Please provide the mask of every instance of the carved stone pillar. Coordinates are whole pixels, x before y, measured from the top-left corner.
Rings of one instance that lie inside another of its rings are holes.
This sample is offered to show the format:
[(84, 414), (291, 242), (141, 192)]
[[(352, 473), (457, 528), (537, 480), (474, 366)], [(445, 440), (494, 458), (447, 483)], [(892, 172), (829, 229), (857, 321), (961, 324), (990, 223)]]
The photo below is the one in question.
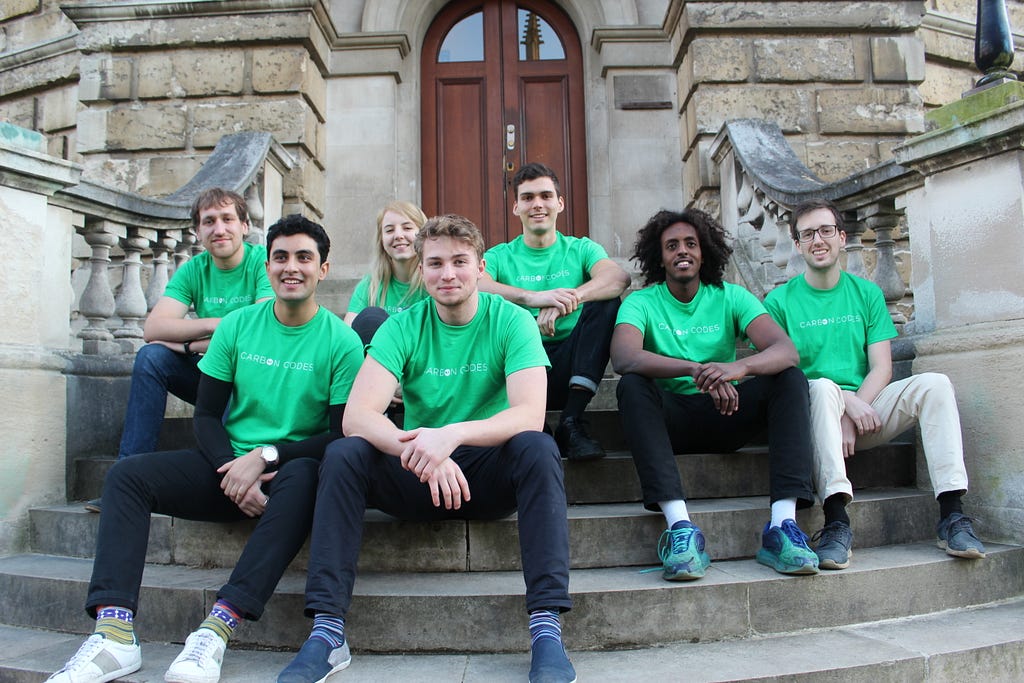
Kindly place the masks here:
[(872, 204), (861, 212), (863, 225), (873, 230), (875, 234), (876, 265), (872, 280), (882, 289), (889, 311), (894, 323), (901, 325), (907, 322), (906, 317), (895, 307), (905, 294), (907, 287), (898, 271), (895, 256), (895, 242), (892, 232), (898, 228), (900, 217), (890, 200)]
[(117, 243), (119, 235), (125, 232), (124, 227), (105, 220), (87, 221), (83, 237), (92, 250), (90, 257), (90, 273), (88, 282), (80, 300), (79, 310), (89, 323), (77, 334), (83, 341), (83, 354), (117, 354), (121, 347), (113, 341), (113, 336), (108, 327), (108, 322), (115, 312), (115, 302), (107, 270), (110, 262), (110, 249)]
[(144, 343), (143, 338), (142, 323), (147, 313), (147, 303), (141, 280), (141, 253), (149, 247), (151, 239), (140, 234), (140, 228), (131, 228), (128, 236), (119, 241), (125, 255), (123, 265), (121, 286), (115, 298), (115, 312), (121, 320), (121, 325), (113, 333), (114, 338), (119, 341), (123, 353), (134, 353)]
[(847, 235), (847, 241), (845, 249), (847, 256), (845, 270), (864, 279), (870, 279), (865, 264), (863, 252), (864, 248), (862, 240), (863, 233), (867, 227), (858, 220), (850, 220), (848, 216), (846, 222), (845, 231)]
[(169, 266), (170, 255), (178, 245), (178, 240), (164, 235), (154, 242), (152, 248), (153, 253), (152, 266), (152, 272), (145, 296), (146, 300), (147, 310), (151, 311), (163, 294), (170, 277)]
[(180, 267), (192, 257), (192, 246), (196, 240), (196, 236), (190, 231), (186, 231), (182, 235), (174, 250), (175, 270)]

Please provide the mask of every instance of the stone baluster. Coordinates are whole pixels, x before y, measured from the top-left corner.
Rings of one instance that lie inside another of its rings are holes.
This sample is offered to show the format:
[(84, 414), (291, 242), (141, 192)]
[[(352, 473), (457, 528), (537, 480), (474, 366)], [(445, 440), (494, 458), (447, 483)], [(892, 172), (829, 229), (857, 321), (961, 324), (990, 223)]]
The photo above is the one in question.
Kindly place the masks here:
[(894, 324), (903, 324), (907, 322), (906, 317), (897, 309), (897, 305), (906, 293), (907, 287), (898, 271), (895, 255), (895, 241), (892, 233), (898, 229), (900, 216), (894, 208), (893, 202), (891, 200), (874, 203), (861, 212), (864, 225), (875, 232), (875, 244), (876, 264), (872, 279), (882, 290)]
[(182, 233), (181, 238), (178, 242), (174, 250), (175, 271), (191, 258), (192, 254), (192, 245), (196, 242), (196, 237), (192, 230), (187, 230)]
[(260, 184), (257, 179), (244, 191), (244, 196), (248, 210), (250, 225), (250, 231), (247, 241), (256, 244), (264, 244), (266, 227), (264, 219), (265, 215), (264, 205), (259, 190)]
[(847, 256), (845, 270), (864, 279), (870, 279), (867, 270), (864, 258), (863, 234), (866, 228), (865, 224), (858, 219), (855, 219), (848, 214), (844, 214), (845, 230), (847, 237), (845, 251)]
[(83, 354), (117, 354), (120, 349), (108, 327), (108, 322), (115, 312), (115, 303), (108, 272), (111, 248), (117, 244), (119, 236), (125, 234), (125, 227), (106, 220), (87, 220), (86, 226), (83, 232), (83, 237), (91, 249), (89, 279), (79, 301), (79, 312), (87, 321), (87, 325), (77, 334), (83, 341)]
[(170, 256), (178, 245), (178, 240), (163, 233), (152, 245), (153, 256), (152, 263), (152, 272), (145, 296), (147, 306), (147, 310), (151, 311), (163, 294), (170, 277), (170, 272), (169, 264)]
[(144, 343), (143, 338), (142, 323), (148, 311), (146, 298), (141, 281), (142, 254), (156, 238), (156, 230), (133, 227), (128, 229), (128, 235), (119, 241), (125, 255), (122, 267), (122, 276), (121, 285), (115, 297), (115, 312), (121, 320), (121, 326), (114, 331), (113, 336), (119, 343), (123, 353), (134, 353)]

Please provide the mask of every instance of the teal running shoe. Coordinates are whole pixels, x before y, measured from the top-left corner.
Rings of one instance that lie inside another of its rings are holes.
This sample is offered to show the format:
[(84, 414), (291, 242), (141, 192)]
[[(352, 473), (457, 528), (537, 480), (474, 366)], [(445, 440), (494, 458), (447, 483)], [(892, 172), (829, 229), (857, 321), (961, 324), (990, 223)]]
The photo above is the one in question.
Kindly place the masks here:
[(670, 581), (693, 580), (703, 577), (711, 561), (709, 556), (705, 551), (705, 538), (700, 529), (689, 521), (681, 521), (674, 524), (672, 529), (665, 530), (659, 540), (658, 554), (663, 564), (663, 578)]
[(808, 538), (792, 519), (786, 519), (780, 527), (772, 527), (767, 523), (762, 535), (762, 547), (757, 551), (756, 560), (760, 563), (770, 567), (783, 574), (817, 574), (819, 570), (818, 555), (807, 545)]

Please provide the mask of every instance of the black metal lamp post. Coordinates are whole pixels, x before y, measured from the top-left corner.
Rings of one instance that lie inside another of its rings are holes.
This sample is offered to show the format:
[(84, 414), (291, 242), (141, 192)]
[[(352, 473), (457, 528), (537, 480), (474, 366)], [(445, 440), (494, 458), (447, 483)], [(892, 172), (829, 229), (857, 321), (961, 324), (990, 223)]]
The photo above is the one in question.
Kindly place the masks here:
[(1014, 47), (1004, 0), (978, 0), (975, 48), (975, 64), (984, 75), (977, 83), (976, 87), (994, 83), (1005, 79), (1016, 80), (1016, 76), (1009, 70), (1014, 58)]

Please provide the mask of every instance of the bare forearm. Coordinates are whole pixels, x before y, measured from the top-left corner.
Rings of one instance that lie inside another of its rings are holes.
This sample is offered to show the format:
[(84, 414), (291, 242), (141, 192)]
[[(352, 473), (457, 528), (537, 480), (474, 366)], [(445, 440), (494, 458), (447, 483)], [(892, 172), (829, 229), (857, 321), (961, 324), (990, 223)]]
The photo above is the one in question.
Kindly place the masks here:
[(196, 319), (182, 318), (155, 318), (151, 316), (144, 325), (144, 339), (148, 342), (158, 341), (181, 342), (203, 339), (211, 336), (219, 323), (220, 318), (200, 318)]
[(776, 374), (788, 368), (799, 365), (799, 357), (794, 347), (790, 345), (774, 345), (737, 361), (744, 369), (746, 375), (751, 376)]
[(606, 265), (592, 272), (592, 279), (576, 288), (578, 294), (582, 302), (607, 300), (621, 296), (630, 283), (630, 277), (623, 269), (610, 260), (599, 262)]
[(343, 432), (346, 437), (361, 437), (369, 442), (380, 451), (397, 457), (401, 454), (404, 446), (399, 440), (399, 436), (403, 433), (385, 414), (348, 405), (343, 420)]
[(484, 277), (479, 282), (479, 291), (496, 294), (509, 301), (518, 305), (525, 306), (530, 306), (528, 299), (533, 292), (512, 286), (500, 283), (489, 277)]
[(620, 375), (624, 374), (633, 373), (652, 378), (667, 378), (691, 376), (700, 365), (688, 360), (665, 356), (644, 350), (636, 350), (629, 353), (616, 353), (613, 348), (611, 359), (614, 371)]

